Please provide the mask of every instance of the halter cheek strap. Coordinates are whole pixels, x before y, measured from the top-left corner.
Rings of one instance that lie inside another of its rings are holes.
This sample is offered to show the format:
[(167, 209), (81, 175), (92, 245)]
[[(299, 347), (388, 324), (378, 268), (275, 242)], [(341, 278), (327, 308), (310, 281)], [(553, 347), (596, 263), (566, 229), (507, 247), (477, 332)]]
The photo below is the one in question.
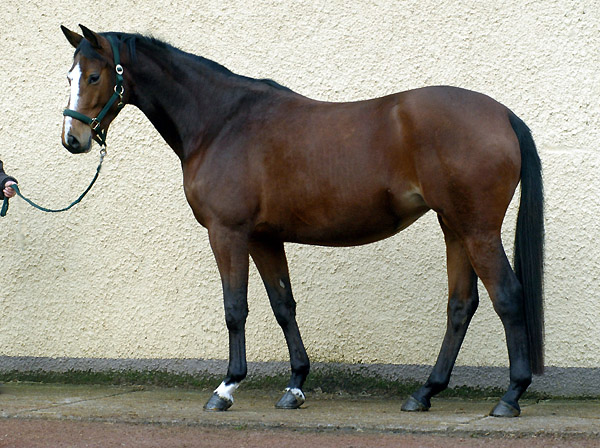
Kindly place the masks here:
[(100, 112), (94, 119), (74, 110), (68, 109), (63, 110), (63, 115), (71, 117), (89, 125), (96, 134), (94, 138), (101, 146), (106, 147), (106, 141), (107, 131), (101, 128), (101, 122), (113, 105), (119, 100), (116, 106), (120, 109), (125, 105), (123, 101), (124, 88), (123, 85), (123, 68), (120, 62), (120, 58), (118, 42), (108, 37), (112, 49), (115, 66), (116, 78), (114, 89), (114, 93)]

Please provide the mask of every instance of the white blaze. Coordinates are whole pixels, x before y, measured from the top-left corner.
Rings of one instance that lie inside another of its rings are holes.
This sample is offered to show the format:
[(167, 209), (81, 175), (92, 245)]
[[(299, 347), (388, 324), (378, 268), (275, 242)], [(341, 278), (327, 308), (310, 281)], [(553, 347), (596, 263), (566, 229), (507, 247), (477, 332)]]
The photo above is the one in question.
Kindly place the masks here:
[[(81, 69), (79, 63), (69, 72), (68, 77), (70, 81), (70, 93), (69, 108), (72, 110), (77, 110), (79, 98), (80, 86), (82, 75)], [(65, 136), (68, 136), (70, 132), (73, 118), (66, 115), (65, 120)]]

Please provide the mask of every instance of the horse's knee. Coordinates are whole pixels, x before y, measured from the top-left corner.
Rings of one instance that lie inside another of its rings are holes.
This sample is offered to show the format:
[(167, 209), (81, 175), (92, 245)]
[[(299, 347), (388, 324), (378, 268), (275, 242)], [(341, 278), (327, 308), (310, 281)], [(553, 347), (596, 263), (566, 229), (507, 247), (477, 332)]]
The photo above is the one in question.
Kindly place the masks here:
[(246, 303), (241, 304), (239, 303), (230, 303), (225, 305), (225, 318), (227, 327), (229, 331), (234, 332), (240, 332), (244, 330), (245, 325), (248, 314), (248, 308)]
[(296, 306), (295, 302), (291, 301), (292, 302), (281, 302), (274, 306), (273, 307), (273, 312), (278, 323), (282, 327), (286, 327), (295, 320), (296, 312)]

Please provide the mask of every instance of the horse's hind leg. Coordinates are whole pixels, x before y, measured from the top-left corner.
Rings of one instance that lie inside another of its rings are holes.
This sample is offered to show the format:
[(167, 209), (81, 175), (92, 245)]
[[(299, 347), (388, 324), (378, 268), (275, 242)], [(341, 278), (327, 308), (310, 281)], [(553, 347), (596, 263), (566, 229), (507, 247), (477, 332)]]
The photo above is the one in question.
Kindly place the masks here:
[(250, 242), (250, 253), (257, 267), (265, 285), (273, 312), (283, 331), (289, 351), (292, 374), (285, 394), (276, 405), (277, 408), (288, 409), (296, 409), (304, 403), (305, 398), (301, 388), (308, 375), (310, 366), (308, 357), (302, 341), (296, 319), (296, 304), (293, 297), (286, 258), (283, 243), (279, 241), (261, 240)]
[(464, 239), (466, 249), (475, 271), (487, 289), (494, 307), (504, 326), (508, 351), (510, 368), (510, 381), (509, 388), (496, 407), (492, 410), (490, 415), (502, 417), (512, 417), (520, 415), (520, 408), (517, 402), (532, 381), (532, 371), (531, 367), (522, 287), (510, 265), (503, 248), (499, 231), (488, 234), (480, 234), (469, 236)]
[(478, 305), (477, 277), (471, 265), (464, 247), (454, 232), (445, 225), (440, 218), (440, 223), (444, 233), (447, 251), (447, 264), (449, 295), (447, 311), (447, 329), (437, 361), (427, 381), (421, 388), (405, 401), (402, 407), (403, 411), (425, 411), (429, 409), (431, 397), (445, 389), (448, 385), (453, 367), (471, 319)]

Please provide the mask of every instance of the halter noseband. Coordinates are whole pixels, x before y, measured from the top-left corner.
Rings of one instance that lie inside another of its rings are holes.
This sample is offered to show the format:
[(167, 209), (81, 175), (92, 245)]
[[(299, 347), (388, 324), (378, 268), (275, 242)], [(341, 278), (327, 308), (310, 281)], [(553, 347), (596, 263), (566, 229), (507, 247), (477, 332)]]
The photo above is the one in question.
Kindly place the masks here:
[(105, 116), (117, 100), (119, 100), (117, 106), (120, 110), (124, 105), (123, 98), (124, 89), (123, 84), (123, 68), (120, 63), (120, 59), (118, 43), (111, 38), (107, 36), (112, 48), (115, 66), (116, 78), (114, 89), (114, 93), (100, 112), (95, 118), (91, 118), (75, 110), (67, 109), (63, 110), (63, 116), (68, 116), (88, 124), (96, 134), (94, 138), (102, 147), (106, 147), (106, 141), (107, 131), (101, 128), (101, 122)]

